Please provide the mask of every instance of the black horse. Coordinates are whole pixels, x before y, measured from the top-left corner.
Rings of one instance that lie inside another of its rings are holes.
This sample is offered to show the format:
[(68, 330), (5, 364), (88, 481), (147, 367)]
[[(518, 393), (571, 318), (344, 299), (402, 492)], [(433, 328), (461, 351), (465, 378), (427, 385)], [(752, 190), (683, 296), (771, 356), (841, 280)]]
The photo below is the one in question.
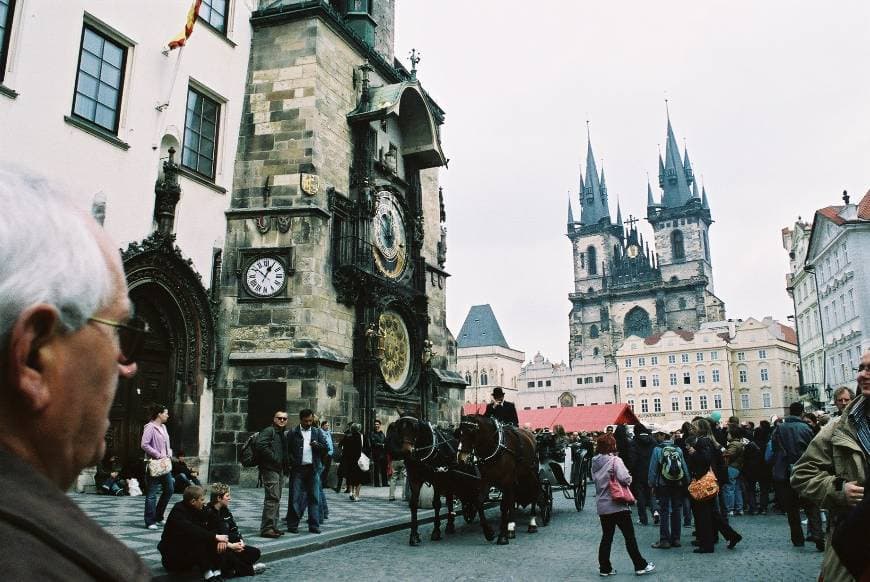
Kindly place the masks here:
[[(462, 416), (458, 436), (460, 443), (459, 460), (463, 463), (472, 459), (481, 474), (480, 488), (481, 494), (488, 494), (489, 488), (494, 487), (501, 491), (501, 525), (497, 543), (501, 545), (508, 544), (509, 530), (508, 526), (515, 503), (521, 506), (531, 505), (531, 517), (528, 529), (529, 533), (537, 532), (536, 515), (536, 505), (541, 488), (535, 438), (530, 431), (501, 423), (495, 419), (480, 415)], [(489, 526), (481, 510), (480, 515), (485, 534)]]
[[(478, 491), (477, 482), (475, 476), (463, 474), (457, 467), (457, 451), (453, 434), (425, 422), (409, 416), (403, 416), (388, 427), (387, 442), (393, 458), (404, 459), (411, 492), (410, 506), (411, 514), (411, 529), (409, 543), (412, 547), (420, 544), (417, 515), (420, 491), (423, 484), (428, 482), (433, 488), (433, 507), (435, 514), (434, 528), (430, 540), (437, 541), (441, 539), (441, 496), (445, 497), (447, 508), (447, 518), (446, 533), (451, 534), (455, 532), (453, 505), (455, 496), (464, 500)], [(482, 504), (475, 504), (479, 506), (482, 515)]]

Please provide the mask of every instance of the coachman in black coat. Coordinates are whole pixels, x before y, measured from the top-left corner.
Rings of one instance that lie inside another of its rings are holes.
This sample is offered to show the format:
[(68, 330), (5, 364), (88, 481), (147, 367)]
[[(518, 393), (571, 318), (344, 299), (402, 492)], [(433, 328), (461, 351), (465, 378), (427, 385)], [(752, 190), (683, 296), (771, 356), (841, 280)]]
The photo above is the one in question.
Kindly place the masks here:
[(485, 416), (495, 418), (503, 423), (519, 426), (519, 422), (517, 412), (514, 404), (504, 400), (505, 393), (501, 387), (497, 387), (493, 389), (492, 394), (494, 401), (486, 405)]

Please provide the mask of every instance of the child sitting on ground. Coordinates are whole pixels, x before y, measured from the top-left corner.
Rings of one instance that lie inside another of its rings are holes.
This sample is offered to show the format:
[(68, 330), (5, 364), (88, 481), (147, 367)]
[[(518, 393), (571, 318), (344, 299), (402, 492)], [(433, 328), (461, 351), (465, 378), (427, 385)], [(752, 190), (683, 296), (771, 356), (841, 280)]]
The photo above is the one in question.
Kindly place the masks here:
[(208, 529), (208, 515), (202, 510), (205, 504), (204, 489), (198, 486), (188, 486), (184, 492), (182, 501), (176, 503), (169, 514), (158, 546), (164, 567), (170, 572), (185, 572), (195, 567), (202, 573), (206, 581), (218, 582), (222, 580), (221, 571), (226, 561), (225, 557), (229, 551), (234, 551), (243, 546), (243, 542), (230, 543), (228, 534), (217, 534)]
[(228, 536), (228, 541), (225, 552), (221, 552), (224, 556), (222, 572), (223, 577), (244, 576), (249, 576), (261, 573), (265, 568), (265, 564), (257, 562), (261, 554), (261, 550), (245, 544), (232, 514), (228, 508), (231, 501), (230, 487), (222, 483), (213, 483), (210, 488), (210, 501), (205, 510), (208, 517), (207, 525), (211, 532)]

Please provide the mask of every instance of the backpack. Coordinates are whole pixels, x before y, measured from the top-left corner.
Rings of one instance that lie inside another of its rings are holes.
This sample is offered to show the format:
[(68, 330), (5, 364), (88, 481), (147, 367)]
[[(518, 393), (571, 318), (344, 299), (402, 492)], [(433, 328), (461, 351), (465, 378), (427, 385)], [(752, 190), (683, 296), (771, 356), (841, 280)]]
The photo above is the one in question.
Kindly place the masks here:
[(679, 483), (683, 481), (685, 476), (680, 458), (680, 450), (674, 445), (666, 445), (662, 448), (660, 462), (660, 469), (661, 475), (664, 481), (672, 483)]
[(241, 465), (248, 468), (255, 467), (259, 464), (255, 448), (255, 444), (259, 433), (255, 432), (249, 436), (242, 446), (240, 451), (239, 458)]

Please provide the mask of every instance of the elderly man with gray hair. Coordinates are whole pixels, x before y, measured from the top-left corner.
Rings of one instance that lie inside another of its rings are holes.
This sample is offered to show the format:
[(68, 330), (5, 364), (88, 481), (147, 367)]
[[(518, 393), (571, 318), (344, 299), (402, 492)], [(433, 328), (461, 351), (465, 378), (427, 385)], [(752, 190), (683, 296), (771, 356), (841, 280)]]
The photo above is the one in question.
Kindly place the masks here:
[(137, 555), (87, 517), (65, 493), (83, 468), (98, 464), (105, 452), (104, 436), (109, 425), (108, 412), (113, 401), (119, 377), (131, 377), (136, 373), (135, 353), (144, 329), (131, 323), (131, 309), (118, 250), (92, 219), (75, 209), (67, 199), (42, 180), (0, 164), (0, 316), (0, 475), (0, 548), (0, 569), (7, 580), (149, 580), (151, 574)]

